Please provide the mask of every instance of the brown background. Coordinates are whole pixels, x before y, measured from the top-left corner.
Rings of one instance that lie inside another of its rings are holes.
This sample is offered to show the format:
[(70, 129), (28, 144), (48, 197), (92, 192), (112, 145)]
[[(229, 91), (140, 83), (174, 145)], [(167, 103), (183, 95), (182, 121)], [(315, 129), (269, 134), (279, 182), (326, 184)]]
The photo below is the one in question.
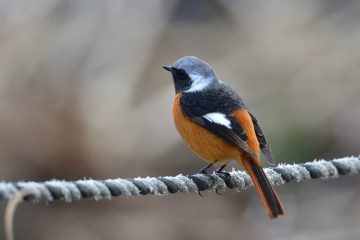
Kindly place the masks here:
[[(172, 123), (171, 107), (174, 90), (170, 75), (160, 68), (185, 55), (195, 55), (202, 58), (214, 67), (219, 77), (234, 87), (261, 122), (278, 162), (300, 162), (359, 154), (360, 122), (360, 3), (356, 1), (189, 1), (164, 1), (28, 0), (20, 1), (0, 0), (0, 180), (44, 180), (54, 178), (72, 180), (86, 177), (101, 178), (170, 175), (196, 172), (203, 164), (182, 142)], [(277, 188), (287, 209), (287, 216), (276, 221), (268, 221), (253, 189), (239, 193), (227, 192), (222, 196), (206, 192), (204, 199), (194, 194), (179, 194), (162, 198), (148, 197), (95, 202), (91, 200), (66, 204), (60, 202), (48, 205), (23, 204), (17, 212), (15, 228), (16, 239), (157, 239), (346, 239), (359, 239), (360, 202), (359, 175), (328, 181), (315, 181), (298, 184), (290, 184)], [(1, 216), (6, 205), (2, 201), (0, 208)]]

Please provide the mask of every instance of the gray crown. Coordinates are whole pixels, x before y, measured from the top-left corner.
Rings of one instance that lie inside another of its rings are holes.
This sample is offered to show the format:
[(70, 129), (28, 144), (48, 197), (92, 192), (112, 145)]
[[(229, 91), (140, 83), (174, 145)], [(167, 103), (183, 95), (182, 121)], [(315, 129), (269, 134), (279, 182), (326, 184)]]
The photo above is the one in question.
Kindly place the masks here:
[(205, 78), (216, 78), (215, 72), (213, 70), (207, 63), (194, 56), (185, 56), (176, 61), (174, 65), (171, 66), (178, 69), (183, 69), (188, 74), (200, 75), (204, 77)]

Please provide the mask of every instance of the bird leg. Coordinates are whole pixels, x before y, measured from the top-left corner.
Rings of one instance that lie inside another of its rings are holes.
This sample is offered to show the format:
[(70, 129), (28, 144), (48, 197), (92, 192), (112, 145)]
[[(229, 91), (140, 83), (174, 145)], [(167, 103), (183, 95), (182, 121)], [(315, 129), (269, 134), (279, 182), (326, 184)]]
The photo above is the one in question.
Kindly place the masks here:
[(206, 170), (213, 166), (214, 163), (211, 163), (207, 165), (199, 170), (200, 175), (201, 174), (205, 174), (206, 175), (207, 174)]
[(228, 163), (226, 163), (222, 165), (214, 171), (217, 173), (223, 173), (223, 171), (222, 170), (226, 167)]

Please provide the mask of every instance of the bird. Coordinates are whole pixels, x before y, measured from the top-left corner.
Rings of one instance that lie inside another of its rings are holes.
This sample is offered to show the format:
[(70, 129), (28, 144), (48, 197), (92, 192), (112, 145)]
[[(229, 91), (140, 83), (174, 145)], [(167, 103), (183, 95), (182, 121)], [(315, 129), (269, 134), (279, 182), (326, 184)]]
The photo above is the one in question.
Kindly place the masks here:
[(194, 56), (184, 56), (171, 65), (166, 65), (162, 67), (171, 73), (175, 88), (175, 97), (173, 103), (173, 118), (177, 130), (189, 147), (202, 159), (209, 163), (199, 172), (207, 175), (206, 171), (214, 165), (220, 165), (216, 172), (220, 173), (231, 160), (235, 160), (249, 174), (263, 204), (265, 211), (270, 219), (274, 219), (281, 215), (284, 215), (284, 207), (275, 190), (272, 184), (267, 177), (261, 165), (261, 151), (269, 163), (274, 164), (274, 159), (270, 147), (260, 126), (258, 121), (252, 113), (248, 110), (240, 96), (227, 84), (218, 78), (213, 70), (208, 63)]

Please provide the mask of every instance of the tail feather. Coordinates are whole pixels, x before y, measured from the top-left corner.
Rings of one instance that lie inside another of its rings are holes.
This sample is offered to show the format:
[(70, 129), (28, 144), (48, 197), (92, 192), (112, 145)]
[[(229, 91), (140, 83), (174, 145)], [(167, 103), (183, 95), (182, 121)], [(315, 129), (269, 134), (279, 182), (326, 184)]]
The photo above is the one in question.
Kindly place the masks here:
[(250, 176), (258, 193), (265, 208), (266, 212), (270, 219), (276, 218), (280, 215), (284, 215), (284, 207), (274, 189), (271, 183), (270, 183), (261, 166), (258, 165), (255, 161), (251, 160), (242, 160), (242, 164)]

